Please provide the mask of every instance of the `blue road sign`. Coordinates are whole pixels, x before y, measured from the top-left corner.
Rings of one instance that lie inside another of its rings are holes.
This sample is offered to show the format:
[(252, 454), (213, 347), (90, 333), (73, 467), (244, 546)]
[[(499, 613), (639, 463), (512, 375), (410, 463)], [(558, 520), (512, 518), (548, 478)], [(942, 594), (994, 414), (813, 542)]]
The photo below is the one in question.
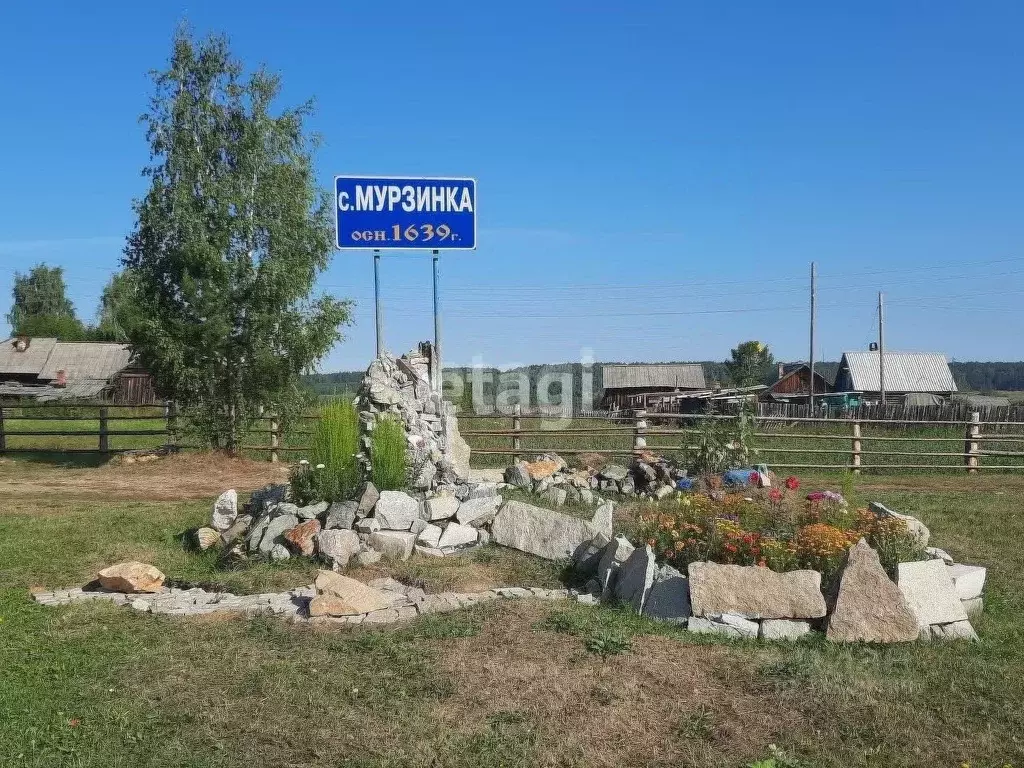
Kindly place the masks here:
[(476, 180), (466, 178), (430, 178), (337, 176), (335, 180), (336, 244), (339, 249), (382, 249), (470, 250), (476, 248)]

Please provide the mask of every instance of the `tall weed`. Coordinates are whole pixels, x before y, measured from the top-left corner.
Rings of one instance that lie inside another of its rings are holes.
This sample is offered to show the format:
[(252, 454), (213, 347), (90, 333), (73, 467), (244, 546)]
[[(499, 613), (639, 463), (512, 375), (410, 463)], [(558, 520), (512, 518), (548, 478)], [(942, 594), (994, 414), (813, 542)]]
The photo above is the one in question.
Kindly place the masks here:
[(358, 415), (352, 402), (337, 400), (323, 407), (313, 435), (312, 456), (314, 465), (325, 465), (316, 472), (321, 499), (333, 502), (354, 498), (361, 481), (359, 465), (356, 456), (359, 450), (360, 425)]
[(407, 466), (406, 447), (407, 441), (403, 425), (393, 417), (383, 416), (377, 419), (371, 434), (371, 453), (372, 479), (375, 486), (380, 490), (403, 490), (407, 484)]

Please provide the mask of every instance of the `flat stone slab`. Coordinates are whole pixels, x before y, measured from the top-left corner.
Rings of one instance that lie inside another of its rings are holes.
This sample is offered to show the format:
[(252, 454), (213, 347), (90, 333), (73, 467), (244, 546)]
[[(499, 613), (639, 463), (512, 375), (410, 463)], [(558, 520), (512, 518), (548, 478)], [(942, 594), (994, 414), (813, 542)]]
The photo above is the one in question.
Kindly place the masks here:
[(455, 547), (466, 546), (477, 542), (478, 534), (477, 529), (469, 525), (464, 525), (452, 522), (447, 525), (440, 537), (437, 547), (443, 550), (448, 547)]
[[(918, 639), (920, 628), (914, 613), (898, 587), (890, 579), (881, 565), (878, 555), (862, 538), (848, 553), (847, 561), (841, 574), (835, 606), (829, 618), (826, 637), (833, 642), (906, 642)], [(941, 567), (945, 567), (941, 560), (935, 560)]]
[(961, 564), (948, 565), (948, 573), (953, 582), (957, 596), (963, 601), (982, 597), (988, 569), (980, 566)]
[(691, 617), (687, 623), (687, 630), (699, 634), (713, 634), (739, 638), (757, 638), (759, 629), (758, 622), (749, 620), (743, 617), (731, 614), (725, 614), (702, 617)]
[(915, 562), (899, 563), (897, 567), (897, 584), (917, 618), (919, 626), (926, 626), (934, 624), (945, 624), (968, 620), (966, 612), (962, 605), (948, 571), (950, 569), (941, 559)]
[(812, 629), (808, 622), (799, 620), (767, 619), (760, 622), (759, 638), (766, 640), (787, 641), (796, 640), (811, 633)]
[(517, 501), (507, 501), (501, 507), (491, 527), (492, 539), (495, 543), (524, 551), (549, 560), (561, 560), (571, 558), (578, 549), (594, 538), (594, 532), (589, 522), (581, 519)]
[(828, 610), (820, 588), (821, 573), (808, 570), (777, 573), (767, 568), (756, 566), (725, 565), (708, 562), (694, 562), (689, 565), (688, 570), (691, 599), (695, 616), (733, 614), (753, 619), (774, 618), (821, 618)]

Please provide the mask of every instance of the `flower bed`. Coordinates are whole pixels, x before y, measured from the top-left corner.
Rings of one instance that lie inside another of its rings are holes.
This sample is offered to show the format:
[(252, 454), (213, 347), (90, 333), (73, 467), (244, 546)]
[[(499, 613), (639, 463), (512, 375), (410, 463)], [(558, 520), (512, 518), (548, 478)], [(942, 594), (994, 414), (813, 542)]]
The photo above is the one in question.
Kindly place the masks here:
[(842, 564), (846, 551), (863, 537), (877, 551), (886, 570), (893, 574), (898, 563), (922, 559), (924, 546), (900, 518), (880, 516), (866, 509), (852, 510), (841, 494), (829, 490), (800, 494), (800, 480), (789, 476), (776, 488), (748, 488), (736, 493), (687, 494), (651, 507), (641, 513), (638, 540), (650, 545), (660, 563), (684, 570), (691, 562), (705, 561), (739, 565), (761, 565), (780, 572), (802, 569), (818, 570), (828, 580)]

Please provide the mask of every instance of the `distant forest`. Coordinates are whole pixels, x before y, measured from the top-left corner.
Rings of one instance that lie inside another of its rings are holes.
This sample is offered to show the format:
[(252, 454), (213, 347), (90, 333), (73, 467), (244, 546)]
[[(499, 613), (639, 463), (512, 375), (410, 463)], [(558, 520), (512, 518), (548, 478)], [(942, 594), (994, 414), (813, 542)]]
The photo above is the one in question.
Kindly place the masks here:
[[(1024, 390), (1024, 362), (952, 362), (950, 366), (958, 387), (962, 391), (982, 392)], [(303, 380), (308, 388), (318, 395), (350, 396), (355, 394), (363, 375), (361, 370), (307, 375)], [(531, 384), (531, 402), (535, 398), (537, 382), (542, 373), (552, 376), (566, 372), (572, 373), (574, 403), (578, 406), (581, 401), (582, 369), (580, 363), (563, 363), (559, 364), (526, 366), (512, 371), (526, 373)], [(702, 361), (708, 381), (728, 382), (724, 363), (716, 361)], [(488, 382), (497, 380), (499, 372), (494, 368), (483, 371), (485, 399), (492, 400), (495, 388)], [(603, 388), (602, 363), (596, 363), (593, 367), (595, 405), (599, 402)], [(824, 362), (816, 363), (816, 368), (828, 381), (832, 381), (838, 368), (838, 362)], [(454, 368), (463, 378), (468, 381), (471, 368)], [(552, 395), (558, 391), (558, 384), (552, 386)]]

